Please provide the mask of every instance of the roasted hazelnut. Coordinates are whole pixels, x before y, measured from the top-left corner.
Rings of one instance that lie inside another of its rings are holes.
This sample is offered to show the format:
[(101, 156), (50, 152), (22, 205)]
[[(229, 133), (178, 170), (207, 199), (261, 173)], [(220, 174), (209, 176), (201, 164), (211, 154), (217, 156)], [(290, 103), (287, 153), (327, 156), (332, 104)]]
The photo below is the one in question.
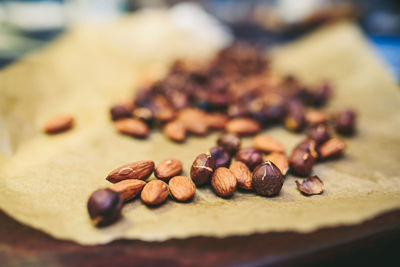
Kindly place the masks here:
[(331, 136), (327, 127), (325, 124), (318, 124), (320, 125), (313, 126), (307, 133), (308, 138), (315, 141), (317, 145), (319, 145), (331, 138)]
[(112, 120), (117, 120), (123, 118), (128, 118), (132, 117), (132, 109), (130, 109), (127, 105), (119, 104), (118, 105), (114, 105), (110, 110), (110, 112)]
[(238, 151), (235, 156), (235, 159), (242, 162), (246, 164), (249, 169), (252, 170), (258, 165), (262, 163), (263, 160), (262, 153), (257, 150), (258, 149), (252, 148), (243, 148)]
[(354, 134), (355, 130), (356, 115), (355, 111), (350, 109), (345, 109), (347, 110), (340, 111), (335, 120), (335, 128), (338, 133), (344, 135), (350, 135)]
[(211, 155), (207, 154), (201, 154), (197, 156), (192, 165), (190, 174), (192, 179), (197, 186), (199, 186), (209, 182), (215, 169), (215, 161), (213, 157)]
[(281, 189), (284, 182), (284, 179), (278, 167), (277, 167), (270, 161), (266, 161), (255, 168), (253, 172), (253, 180), (252, 184), (255, 191), (259, 194), (265, 196), (269, 196), (267, 197), (278, 195)]
[(241, 140), (240, 139), (237, 135), (229, 133), (225, 133), (220, 136), (217, 141), (218, 146), (222, 147), (226, 152), (232, 156), (233, 155), (239, 150), (241, 144)]
[(317, 106), (322, 106), (326, 104), (326, 103), (329, 99), (332, 93), (332, 89), (329, 83), (324, 83), (323, 84), (319, 86), (312, 92), (311, 91), (312, 99), (312, 103)]
[(101, 226), (105, 226), (111, 224), (117, 220), (120, 216), (123, 203), (123, 200), (118, 193), (113, 191), (109, 189), (99, 189), (92, 193), (88, 201), (87, 206), (88, 211), (91, 219), (94, 225), (101, 227)]
[(295, 100), (293, 100), (288, 103), (287, 108), (287, 114), (284, 120), (285, 127), (289, 130), (295, 132), (302, 130), (305, 124), (305, 116), (304, 107), (301, 101)]
[(214, 147), (210, 149), (210, 153), (213, 158), (214, 158), (215, 162), (216, 168), (223, 167), (229, 167), (231, 160), (231, 159), (228, 153), (221, 147)]
[(291, 171), (295, 174), (301, 176), (306, 176), (310, 174), (312, 170), (312, 168), (315, 162), (315, 158), (309, 153), (305, 151), (297, 149), (295, 149), (292, 153), (289, 160), (290, 168)]
[(319, 150), (315, 141), (316, 140), (307, 139), (303, 141), (295, 147), (295, 150), (301, 150), (305, 151), (309, 153), (316, 159), (319, 157)]

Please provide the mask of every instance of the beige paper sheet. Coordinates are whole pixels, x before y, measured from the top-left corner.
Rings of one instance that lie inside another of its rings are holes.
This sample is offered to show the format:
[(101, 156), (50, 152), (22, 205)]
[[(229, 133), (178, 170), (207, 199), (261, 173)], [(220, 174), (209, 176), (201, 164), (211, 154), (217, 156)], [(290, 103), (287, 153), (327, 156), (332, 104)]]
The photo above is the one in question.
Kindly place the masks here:
[[(193, 202), (184, 204), (170, 201), (158, 208), (148, 208), (137, 199), (123, 208), (123, 219), (110, 227), (98, 229), (90, 224), (86, 208), (87, 197), (95, 190), (109, 184), (104, 178), (109, 171), (127, 162), (152, 158), (156, 163), (171, 156), (178, 157), (183, 161), (186, 175), (195, 156), (215, 144), (218, 134), (211, 134), (206, 138), (190, 137), (184, 145), (169, 142), (158, 132), (153, 132), (148, 140), (142, 141), (117, 134), (108, 116), (108, 107), (117, 100), (131, 95), (140, 75), (161, 75), (173, 58), (184, 56), (204, 59), (212, 55), (213, 49), (192, 40), (188, 35), (178, 31), (169, 25), (165, 15), (161, 14), (140, 15), (101, 29), (80, 29), (69, 33), (46, 49), (15, 64), (0, 73), (0, 145), (0, 208), (19, 221), (59, 238), (89, 245), (109, 242), (119, 238), (138, 239), (152, 241), (203, 235), (222, 237), (260, 232), (293, 230), (305, 233), (321, 227), (359, 223), (380, 213), (400, 207), (400, 92), (394, 80), (372, 52), (358, 29), (350, 23), (342, 23), (324, 28), (296, 43), (277, 49), (274, 53), (274, 68), (278, 71), (296, 73), (311, 84), (326, 78), (332, 80), (335, 86), (335, 97), (328, 109), (334, 110), (344, 106), (352, 106), (360, 110), (359, 133), (356, 138), (348, 139), (346, 158), (317, 165), (314, 170), (325, 183), (324, 195), (305, 197), (297, 191), (294, 177), (288, 176), (279, 197), (272, 198), (237, 192), (232, 199), (226, 200), (216, 197), (210, 189), (198, 189)], [(42, 124), (49, 116), (63, 112), (75, 114), (77, 122), (73, 130), (56, 136), (46, 136), (41, 131)], [(265, 130), (268, 134), (285, 143), (290, 151), (303, 136), (290, 133), (280, 127)], [(245, 139), (243, 145), (251, 145), (250, 139)]]

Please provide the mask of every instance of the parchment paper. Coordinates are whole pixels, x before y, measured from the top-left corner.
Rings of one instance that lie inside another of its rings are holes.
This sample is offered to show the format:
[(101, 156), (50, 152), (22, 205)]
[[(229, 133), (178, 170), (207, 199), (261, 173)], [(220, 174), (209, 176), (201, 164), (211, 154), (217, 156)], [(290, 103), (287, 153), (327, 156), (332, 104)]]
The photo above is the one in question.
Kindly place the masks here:
[[(157, 163), (166, 158), (173, 156), (183, 160), (186, 175), (195, 156), (215, 144), (218, 134), (211, 134), (206, 138), (190, 137), (184, 145), (169, 142), (158, 132), (153, 132), (148, 140), (142, 141), (117, 134), (109, 118), (108, 107), (119, 99), (130, 96), (138, 81), (138, 77), (162, 75), (169, 63), (176, 57), (206, 59), (214, 52), (212, 48), (173, 28), (162, 13), (151, 15), (137, 16), (101, 29), (83, 28), (69, 33), (46, 49), (15, 64), (0, 73), (1, 150), (0, 189), (0, 206), (7, 214), (28, 225), (41, 230), (55, 237), (89, 245), (104, 243), (120, 238), (138, 239), (151, 241), (202, 235), (222, 237), (260, 232), (292, 230), (302, 232), (312, 231), (320, 227), (359, 223), (380, 213), (400, 207), (400, 112), (400, 93), (393, 79), (374, 54), (357, 28), (349, 23), (341, 23), (324, 28), (296, 43), (277, 49), (274, 53), (274, 67), (278, 72), (295, 73), (311, 84), (326, 78), (335, 84), (335, 96), (329, 107), (331, 111), (348, 105), (357, 108), (360, 113), (357, 138), (347, 139), (348, 147), (345, 158), (317, 165), (313, 170), (325, 183), (324, 195), (306, 197), (297, 192), (294, 176), (287, 177), (280, 195), (274, 198), (259, 197), (254, 194), (237, 192), (232, 199), (226, 200), (216, 197), (210, 189), (199, 189), (193, 202), (181, 204), (170, 200), (160, 208), (148, 208), (137, 199), (123, 207), (123, 219), (110, 227), (98, 229), (90, 224), (86, 208), (87, 199), (94, 190), (110, 185), (104, 178), (108, 172), (121, 165), (135, 160), (152, 159)], [(76, 124), (73, 130), (56, 136), (47, 136), (41, 132), (42, 123), (52, 115), (65, 112), (75, 114)], [(287, 145), (288, 151), (305, 136), (290, 133), (279, 127), (266, 129), (267, 133)], [(244, 146), (251, 144), (250, 139), (245, 139)]]

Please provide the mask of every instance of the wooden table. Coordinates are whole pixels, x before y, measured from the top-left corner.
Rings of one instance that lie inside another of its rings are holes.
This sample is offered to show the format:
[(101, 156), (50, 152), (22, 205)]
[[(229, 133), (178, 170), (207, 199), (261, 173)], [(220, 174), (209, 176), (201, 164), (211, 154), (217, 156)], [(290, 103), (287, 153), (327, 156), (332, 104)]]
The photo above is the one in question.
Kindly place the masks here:
[(56, 240), (41, 232), (20, 224), (0, 211), (0, 266), (28, 265), (33, 266), (147, 266), (211, 266), (232, 265), (236, 266), (297, 265), (321, 264), (330, 266), (349, 265), (379, 265), (391, 263), (395, 266), (400, 266), (400, 259), (396, 258), (400, 251), (400, 209), (382, 215), (356, 226), (346, 226), (321, 229), (309, 234), (301, 234), (293, 232), (258, 234), (220, 239), (214, 238), (198, 237), (181, 240), (171, 240), (164, 242), (146, 242), (134, 240), (122, 240), (106, 245), (87, 247), (76, 244), (72, 242)]

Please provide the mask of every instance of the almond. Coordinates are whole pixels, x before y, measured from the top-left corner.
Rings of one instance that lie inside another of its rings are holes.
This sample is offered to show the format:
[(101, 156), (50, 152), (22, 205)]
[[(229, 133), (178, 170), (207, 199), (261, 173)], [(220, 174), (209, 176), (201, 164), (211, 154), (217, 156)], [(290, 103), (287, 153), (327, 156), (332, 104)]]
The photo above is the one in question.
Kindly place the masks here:
[(271, 137), (266, 135), (259, 134), (253, 138), (253, 143), (255, 148), (259, 150), (267, 153), (274, 152), (284, 153), (285, 149), (284, 145), (279, 142)]
[(181, 201), (186, 201), (192, 198), (193, 198), (194, 195), (196, 191), (196, 187), (193, 181), (189, 178), (185, 176), (174, 176), (169, 182), (169, 188), (172, 195), (176, 200)]
[(216, 169), (212, 177), (211, 184), (214, 190), (217, 195), (223, 197), (227, 197), (225, 198), (232, 196), (235, 190), (237, 185), (237, 181), (236, 178), (232, 172), (228, 169), (224, 167), (219, 167), (221, 168)]
[(193, 134), (198, 135), (205, 135), (208, 131), (208, 125), (206, 115), (206, 113), (199, 109), (190, 108), (186, 108), (186, 109), (181, 110), (178, 115), (178, 119), (184, 126), (187, 131)]
[(339, 156), (342, 154), (346, 147), (346, 146), (345, 142), (337, 138), (332, 138), (330, 139), (321, 145), (319, 149), (321, 158), (325, 159), (327, 158)]
[(145, 185), (141, 193), (141, 198), (144, 203), (148, 205), (158, 205), (162, 203), (167, 199), (169, 190), (168, 189), (168, 185), (164, 182), (160, 180), (153, 180)]
[(255, 134), (259, 132), (261, 128), (259, 123), (256, 121), (252, 119), (248, 118), (234, 118), (227, 122), (225, 129), (227, 132), (240, 135), (250, 135)]
[(106, 178), (109, 182), (116, 183), (123, 180), (130, 179), (135, 179), (144, 180), (148, 178), (150, 176), (154, 169), (154, 162), (152, 161), (147, 160), (143, 161), (139, 161), (124, 165), (112, 171)]
[(171, 158), (172, 159), (167, 159), (162, 161), (157, 167), (155, 170), (155, 176), (160, 179), (166, 181), (167, 181), (174, 176), (175, 176), (181, 173), (182, 169), (182, 163), (181, 161), (177, 159)]
[(274, 163), (280, 170), (283, 176), (285, 176), (289, 168), (289, 161), (287, 157), (284, 154), (276, 152), (272, 152), (265, 157), (265, 161), (270, 161)]
[(212, 114), (207, 114), (206, 118), (207, 120), (208, 126), (213, 129), (219, 130), (224, 128), (228, 120), (228, 116), (224, 114), (220, 113), (210, 113)]
[(149, 132), (149, 128), (146, 123), (145, 123), (139, 119), (133, 118), (124, 118), (126, 119), (122, 119), (115, 121), (115, 126), (120, 133), (127, 135), (143, 138), (148, 136)]
[(180, 121), (176, 120), (174, 121), (168, 122), (163, 128), (163, 133), (170, 139), (176, 142), (181, 142), (185, 140), (186, 136), (186, 130), (184, 126)]
[(176, 115), (174, 110), (170, 105), (168, 101), (164, 96), (160, 95), (155, 95), (153, 98), (153, 103), (155, 114), (155, 118), (160, 121), (163, 122), (169, 121), (173, 119)]
[(230, 168), (229, 168), (236, 178), (238, 187), (243, 188), (241, 189), (251, 190), (252, 188), (252, 174), (247, 166), (243, 162), (237, 161), (231, 164)]
[(324, 111), (320, 110), (311, 110), (307, 112), (305, 116), (306, 123), (313, 126), (318, 124), (325, 123), (328, 121), (328, 116)]
[(143, 188), (146, 184), (144, 181), (135, 179), (130, 179), (126, 180), (123, 180), (111, 186), (110, 189), (120, 194), (121, 198), (125, 201), (128, 201), (134, 198), (141, 192)]
[(72, 116), (68, 115), (60, 115), (54, 117), (47, 121), (45, 125), (44, 126), (44, 131), (49, 134), (53, 134), (65, 131), (71, 128), (73, 125), (74, 120)]

